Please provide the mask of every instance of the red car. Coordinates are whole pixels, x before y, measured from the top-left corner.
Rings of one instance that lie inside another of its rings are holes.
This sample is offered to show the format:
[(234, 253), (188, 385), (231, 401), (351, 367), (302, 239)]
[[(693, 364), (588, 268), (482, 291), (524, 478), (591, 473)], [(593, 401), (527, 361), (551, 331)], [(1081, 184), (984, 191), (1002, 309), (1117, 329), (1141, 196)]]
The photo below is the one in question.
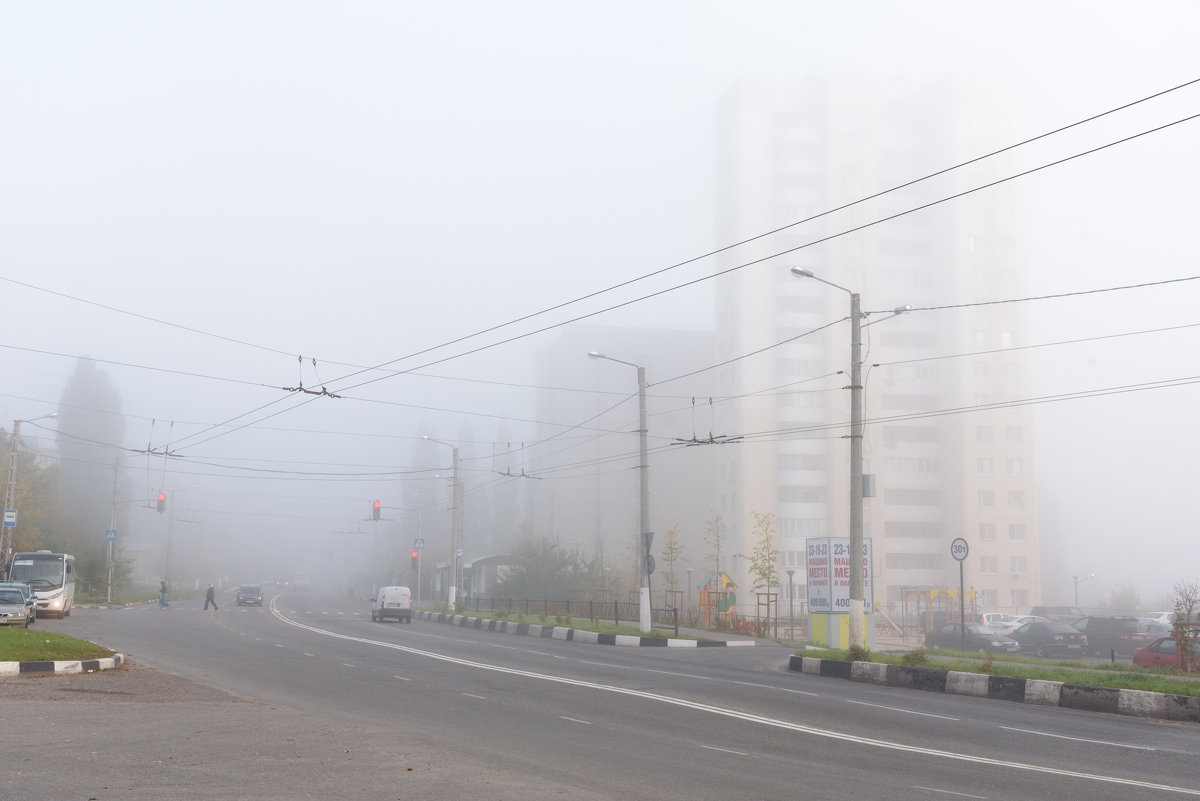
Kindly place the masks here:
[[(1132, 661), (1134, 665), (1154, 667), (1174, 667), (1178, 665), (1178, 654), (1176, 642), (1172, 636), (1158, 638), (1146, 646), (1135, 650), (1132, 657)], [(1193, 643), (1193, 662), (1200, 662), (1200, 644)]]

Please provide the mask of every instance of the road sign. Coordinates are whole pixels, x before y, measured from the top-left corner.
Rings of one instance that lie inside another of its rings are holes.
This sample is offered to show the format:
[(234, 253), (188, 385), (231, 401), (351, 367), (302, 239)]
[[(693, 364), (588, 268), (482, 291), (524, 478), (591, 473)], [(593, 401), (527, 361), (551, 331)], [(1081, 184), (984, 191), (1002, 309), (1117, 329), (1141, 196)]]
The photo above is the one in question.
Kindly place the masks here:
[(419, 537), (414, 539), (413, 547), (417, 550), (421, 550), (425, 547), (425, 543), (424, 538)]
[(641, 534), (643, 547), (643, 553), (649, 554), (651, 548), (651, 544), (654, 536), (654, 532), (644, 532)]
[(17, 515), (18, 513), (16, 509), (4, 509), (3, 526), (6, 527), (15, 527), (17, 522)]
[(117, 540), (117, 531), (111, 529), (105, 531), (105, 541), (113, 542)]
[(645, 574), (648, 575), (653, 574), (655, 570), (655, 560), (653, 555), (648, 554), (643, 557), (643, 569)]
[(462, 548), (457, 548), (456, 551), (456, 558), (461, 559), (463, 555), (463, 551)]
[(960, 537), (953, 540), (950, 549), (951, 554), (953, 558), (961, 562), (966, 559), (969, 551), (969, 547), (967, 541)]

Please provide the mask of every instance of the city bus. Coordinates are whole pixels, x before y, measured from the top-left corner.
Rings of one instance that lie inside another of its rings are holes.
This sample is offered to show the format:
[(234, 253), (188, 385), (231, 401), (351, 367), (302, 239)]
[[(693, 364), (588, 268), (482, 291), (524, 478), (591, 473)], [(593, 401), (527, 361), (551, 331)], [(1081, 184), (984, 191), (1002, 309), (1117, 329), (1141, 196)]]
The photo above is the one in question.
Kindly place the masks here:
[(75, 558), (69, 554), (46, 551), (15, 553), (8, 569), (8, 580), (26, 582), (32, 590), (37, 603), (38, 617), (51, 616), (61, 618), (69, 616), (74, 602), (75, 584)]

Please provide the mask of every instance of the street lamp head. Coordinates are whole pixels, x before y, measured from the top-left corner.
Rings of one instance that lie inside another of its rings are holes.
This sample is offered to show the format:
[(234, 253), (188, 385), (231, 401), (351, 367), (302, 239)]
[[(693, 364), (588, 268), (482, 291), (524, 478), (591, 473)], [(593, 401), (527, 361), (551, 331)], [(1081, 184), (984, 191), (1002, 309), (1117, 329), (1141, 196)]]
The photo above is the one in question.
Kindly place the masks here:
[(794, 266), (790, 268), (791, 274), (797, 277), (802, 277), (811, 278), (815, 277), (814, 273), (810, 270)]
[(895, 315), (899, 315), (909, 311), (911, 311), (911, 305), (907, 304), (903, 304), (905, 305), (898, 306), (894, 308), (893, 312)]
[(604, 354), (596, 351), (591, 351), (587, 353), (588, 358), (595, 359), (605, 358)]

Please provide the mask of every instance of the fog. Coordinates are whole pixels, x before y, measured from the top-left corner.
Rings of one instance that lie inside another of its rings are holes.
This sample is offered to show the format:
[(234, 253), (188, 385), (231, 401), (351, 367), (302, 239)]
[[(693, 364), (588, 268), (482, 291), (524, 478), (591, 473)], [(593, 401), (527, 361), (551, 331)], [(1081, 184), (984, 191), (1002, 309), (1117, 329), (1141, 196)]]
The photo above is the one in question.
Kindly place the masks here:
[[(89, 408), (70, 432), (64, 419), (22, 425), (27, 442), (53, 461), (56, 435), (95, 440), (98, 432), (121, 432), (124, 441), (95, 444), (93, 482), (110, 487), (113, 459), (122, 455), (121, 542), (161, 545), (169, 521), (195, 580), (249, 581), (304, 570), (351, 582), (380, 564), (407, 566), (410, 540), (423, 535), (434, 558), (447, 559), (452, 451), (425, 436), (460, 447), (468, 557), (503, 552), (519, 534), (537, 529), (533, 496), (594, 486), (596, 508), (617, 504), (612, 525), (635, 524), (633, 460), (587, 467), (589, 457), (636, 452), (636, 383), (629, 367), (586, 359), (589, 349), (648, 366), (654, 442), (737, 434), (709, 398), (724, 396), (711, 372), (655, 389), (654, 382), (708, 369), (720, 360), (691, 341), (657, 353), (638, 332), (659, 329), (713, 336), (716, 259), (698, 257), (734, 243), (719, 238), (720, 105), (737, 84), (851, 80), (892, 101), (871, 135), (886, 142), (890, 125), (929, 134), (929, 149), (901, 170), (914, 179), (1197, 79), (1193, 56), (1200, 9), (1193, 3), (917, 4), (760, 2), (342, 4), (285, 2), (7, 4), (0, 13), (0, 427), (54, 413), (81, 357), (110, 379), (121, 406)], [(918, 223), (954, 237), (946, 210), (999, 198), (1017, 217), (996, 223), (1020, 256), (1010, 298), (957, 297), (931, 292), (867, 300), (872, 309), (1031, 298), (1018, 344), (1029, 348), (1044, 600), (1071, 603), (1077, 575), (1080, 604), (1097, 606), (1123, 585), (1137, 588), (1144, 608), (1162, 603), (1174, 581), (1195, 580), (1200, 551), (1191, 500), (1197, 375), (1196, 120), (1145, 133), (1200, 113), (1199, 83), (892, 196), (865, 218), (906, 210), (1143, 133), (1138, 137), (913, 214)], [(664, 471), (716, 470), (712, 455), (691, 447), (653, 457), (658, 531), (674, 521)], [(961, 91), (1006, 111), (992, 129), (972, 132), (980, 152), (941, 146), (973, 123)], [(808, 229), (776, 235), (730, 256), (737, 263), (799, 246), (820, 234)], [(805, 261), (801, 250), (743, 268), (765, 273)], [(779, 228), (780, 220), (746, 216), (737, 225), (749, 237)], [(143, 507), (160, 488), (171, 493), (171, 516)], [(686, 546), (699, 570), (705, 549), (693, 524)], [(120, 412), (120, 425), (88, 427), (93, 412)], [(891, 187), (863, 186), (860, 196), (821, 199), (841, 205)], [(569, 544), (591, 551), (597, 542), (558, 532)], [(380, 523), (368, 520), (373, 499), (385, 506)]]

